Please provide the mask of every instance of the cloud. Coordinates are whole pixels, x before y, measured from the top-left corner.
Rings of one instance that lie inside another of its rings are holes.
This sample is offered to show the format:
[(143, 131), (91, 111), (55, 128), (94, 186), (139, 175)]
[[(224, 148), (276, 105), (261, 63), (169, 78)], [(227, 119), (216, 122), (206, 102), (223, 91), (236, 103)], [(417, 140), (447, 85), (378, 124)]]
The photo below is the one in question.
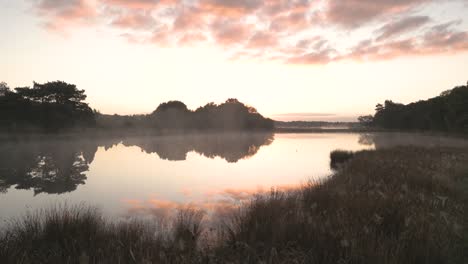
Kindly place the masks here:
[(396, 35), (410, 31), (419, 27), (429, 22), (430, 18), (427, 16), (410, 16), (400, 20), (386, 24), (386, 25), (379, 29), (380, 34), (381, 35), (377, 37), (377, 41), (385, 40), (395, 36)]
[(391, 59), (404, 56), (419, 56), (435, 54), (447, 54), (459, 52), (464, 52), (468, 51), (468, 32), (449, 29), (449, 25), (445, 24), (441, 24), (432, 27), (431, 29), (418, 36), (414, 36), (399, 40), (394, 40), (381, 43), (375, 43), (370, 40), (362, 42), (355, 46), (349, 54), (344, 55), (339, 59), (366, 60), (378, 60)]
[(189, 31), (195, 29), (202, 29), (206, 27), (205, 22), (205, 14), (198, 9), (193, 7), (189, 8), (186, 8), (182, 7), (178, 12), (176, 17), (174, 19), (173, 26), (173, 30), (176, 31)]
[(203, 33), (199, 32), (190, 32), (181, 36), (178, 41), (178, 44), (187, 46), (188, 45), (193, 45), (195, 44), (204, 42), (207, 38)]
[(249, 38), (250, 34), (250, 28), (245, 24), (235, 21), (237, 20), (231, 20), (221, 19), (214, 22), (211, 26), (211, 32), (213, 36), (217, 43), (224, 46), (236, 44), (241, 44)]
[(307, 14), (306, 12), (301, 10), (302, 11), (297, 11), (291, 12), (286, 15), (277, 16), (271, 19), (270, 28), (270, 29), (274, 31), (287, 32), (293, 32), (302, 30), (308, 26), (309, 22), (307, 18)]
[(230, 17), (239, 17), (244, 16), (251, 13), (262, 6), (262, 0), (201, 0), (198, 5), (201, 11), (209, 13), (217, 16)]
[[(74, 27), (90, 27), (97, 26), (111, 29), (131, 43), (143, 43), (161, 46), (189, 46), (201, 43), (222, 48), (231, 58), (242, 58), (260, 60), (279, 60), (286, 63), (301, 64), (324, 64), (344, 60), (379, 60), (407, 56), (462, 52), (467, 51), (466, 42), (466, 26), (458, 16), (452, 21), (442, 23), (431, 16), (431, 11), (425, 6), (438, 4), (451, 5), (460, 8), (457, 2), (467, 0), (448, 0), (442, 1), (428, 0), (236, 0), (32, 0), (34, 9), (48, 30), (73, 32)], [(362, 31), (358, 34), (354, 34), (358, 30)]]
[(294, 56), (287, 59), (288, 64), (289, 63), (296, 64), (324, 64), (328, 63), (332, 61), (331, 50), (323, 50), (321, 51), (311, 52), (303, 54), (298, 56)]
[(157, 25), (156, 21), (149, 12), (129, 12), (131, 13), (123, 14), (119, 16), (111, 22), (112, 25), (117, 27), (124, 28), (128, 28), (138, 30), (147, 30), (153, 28)]
[(134, 9), (147, 10), (156, 8), (160, 5), (169, 4), (174, 4), (178, 1), (174, 0), (102, 0), (101, 2), (106, 5), (111, 6), (117, 6), (128, 9)]
[(424, 34), (422, 42), (423, 43), (422, 47), (423, 52), (428, 53), (438, 53), (453, 52), (460, 51), (468, 49), (468, 31), (459, 31), (448, 29), (452, 24), (442, 24), (433, 27), (432, 29)]
[(35, 7), (38, 15), (46, 18), (44, 25), (47, 29), (55, 31), (64, 32), (70, 27), (87, 23), (94, 18), (97, 14), (93, 1), (89, 0), (40, 0), (34, 1)]
[(276, 35), (266, 32), (257, 32), (250, 38), (248, 43), (247, 46), (252, 49), (272, 47), (276, 46), (279, 43)]
[(296, 43), (295, 48), (296, 48), (303, 51), (306, 50), (311, 50), (309, 49), (317, 50), (322, 49), (324, 45), (325, 45), (329, 42), (328, 41), (320, 36), (314, 36), (312, 37), (306, 38), (298, 40)]
[(387, 42), (382, 44), (376, 44), (371, 41), (364, 41), (359, 44), (355, 47), (352, 50), (349, 54), (345, 55), (339, 59), (367, 60), (381, 60), (390, 59), (401, 56), (401, 54), (414, 53), (416, 46), (416, 40), (412, 38), (407, 39)]
[(400, 14), (430, 1), (428, 0), (345, 0), (347, 1), (339, 0), (329, 0), (325, 13), (325, 17), (328, 23), (335, 24), (345, 28), (354, 28), (365, 24), (383, 16), (388, 16)]

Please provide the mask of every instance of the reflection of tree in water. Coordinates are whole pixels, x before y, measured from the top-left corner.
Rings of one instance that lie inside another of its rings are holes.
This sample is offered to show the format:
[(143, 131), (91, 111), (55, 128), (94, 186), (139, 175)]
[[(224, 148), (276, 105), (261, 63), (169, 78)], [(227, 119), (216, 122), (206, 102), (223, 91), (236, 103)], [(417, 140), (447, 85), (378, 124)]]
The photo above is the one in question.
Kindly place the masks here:
[(16, 142), (14, 141), (0, 142), (0, 192), (6, 192), (12, 185), (17, 189), (32, 189), (35, 194), (43, 193), (58, 194), (74, 191), (78, 185), (85, 184), (87, 172), (99, 147), (103, 147), (106, 151), (122, 141), (125, 146), (137, 146), (148, 153), (157, 153), (161, 159), (172, 160), (185, 160), (188, 152), (193, 151), (210, 158), (219, 157), (223, 158), (229, 162), (234, 162), (255, 155), (262, 145), (269, 145), (273, 140), (273, 134), (255, 133), (233, 133), (229, 134), (207, 134), (147, 137), (130, 137), (122, 139), (118, 137), (107, 139), (88, 139), (72, 138), (65, 140), (33, 140)]
[(359, 143), (365, 145), (374, 145), (376, 149), (386, 148), (400, 146), (410, 146), (433, 147), (468, 147), (468, 142), (466, 139), (448, 136), (444, 136), (416, 133), (383, 132), (379, 133), (375, 133), (361, 134), (359, 138)]
[(92, 145), (81, 142), (51, 141), (45, 142), (25, 142), (17, 143), (13, 142), (3, 143), (0, 147), (0, 191), (4, 192), (13, 185), (18, 189), (33, 189), (35, 194), (43, 193), (58, 194), (72, 191), (76, 189), (78, 185), (85, 183), (88, 166), (94, 158), (94, 155), (97, 149), (97, 145)]
[(229, 162), (233, 163), (243, 159), (251, 157), (257, 153), (261, 146), (271, 144), (275, 138), (272, 133), (227, 133), (225, 134), (205, 134), (183, 135), (156, 137), (141, 137), (124, 139), (123, 144), (126, 146), (137, 146), (147, 153), (156, 153), (162, 159), (174, 161), (185, 160), (188, 152), (194, 151), (206, 157), (211, 158), (220, 157)]
[(360, 134), (359, 137), (358, 143), (362, 145), (370, 146), (374, 144), (374, 135), (372, 134)]
[(30, 172), (27, 173), (26, 181), (18, 184), (17, 188), (22, 189), (33, 189), (35, 194), (44, 192), (49, 193), (56, 193), (58, 194), (75, 190), (78, 184), (85, 184), (86, 176), (84, 173), (88, 170), (88, 164), (80, 153), (72, 153), (62, 161), (55, 159), (58, 157), (48, 156), (38, 156), (36, 166), (31, 168)]

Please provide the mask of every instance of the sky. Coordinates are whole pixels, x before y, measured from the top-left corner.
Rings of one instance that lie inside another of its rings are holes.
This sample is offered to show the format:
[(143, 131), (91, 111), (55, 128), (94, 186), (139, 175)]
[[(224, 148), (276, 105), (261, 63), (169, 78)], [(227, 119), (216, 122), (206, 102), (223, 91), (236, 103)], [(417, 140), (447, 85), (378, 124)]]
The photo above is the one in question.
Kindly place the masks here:
[(162, 101), (181, 100), (192, 110), (209, 102), (221, 103), (229, 98), (235, 98), (254, 107), (265, 116), (280, 120), (316, 120), (349, 121), (360, 115), (372, 114), (376, 104), (388, 99), (398, 102), (407, 103), (436, 96), (443, 91), (467, 83), (468, 76), (468, 0), (184, 0), (0, 0), (0, 81), (7, 82), (10, 87), (31, 86), (34, 81), (39, 83), (60, 80), (75, 84), (86, 92), (90, 106), (106, 114), (139, 114), (152, 112)]

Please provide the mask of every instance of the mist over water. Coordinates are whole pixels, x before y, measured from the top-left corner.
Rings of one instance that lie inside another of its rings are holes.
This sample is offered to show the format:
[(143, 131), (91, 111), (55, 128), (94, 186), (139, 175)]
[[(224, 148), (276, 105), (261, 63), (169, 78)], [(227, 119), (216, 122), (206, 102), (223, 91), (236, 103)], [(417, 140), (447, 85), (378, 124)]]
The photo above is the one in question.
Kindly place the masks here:
[(285, 134), (259, 133), (219, 133), (186, 135), (95, 138), (59, 137), (46, 140), (4, 140), (0, 142), (0, 219), (3, 223), (9, 218), (24, 214), (28, 210), (50, 206), (60, 202), (77, 203), (83, 202), (101, 207), (107, 215), (114, 217), (129, 217), (167, 214), (173, 209), (185, 206), (191, 206), (210, 211), (222, 211), (238, 205), (256, 193), (274, 188), (282, 189), (293, 188), (310, 180), (323, 179), (331, 174), (329, 155), (334, 149), (356, 150), (391, 147), (401, 145), (468, 147), (468, 141), (459, 138), (403, 133), (380, 133), (358, 134), (335, 133)]

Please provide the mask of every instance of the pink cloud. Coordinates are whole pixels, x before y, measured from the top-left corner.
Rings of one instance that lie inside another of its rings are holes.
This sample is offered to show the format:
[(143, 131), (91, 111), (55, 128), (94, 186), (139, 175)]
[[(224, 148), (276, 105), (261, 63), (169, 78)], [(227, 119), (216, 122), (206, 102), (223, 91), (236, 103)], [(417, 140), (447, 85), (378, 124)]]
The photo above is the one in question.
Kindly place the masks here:
[(130, 12), (126, 14), (124, 14), (119, 16), (111, 22), (112, 25), (117, 27), (141, 30), (147, 30), (152, 28), (157, 24), (156, 20), (152, 17), (151, 13), (147, 12)]
[[(459, 20), (439, 24), (425, 12), (424, 6), (430, 3), (435, 4), (436, 0), (278, 0), (195, 0), (191, 1), (173, 0), (34, 0), (34, 7), (48, 29), (64, 32), (71, 31), (77, 26), (106, 26), (119, 31), (122, 37), (132, 43), (143, 43), (164, 46), (188, 46), (202, 43), (221, 47), (235, 58), (245, 58), (267, 60), (281, 60), (287, 63), (312, 64), (323, 64), (343, 60), (379, 60), (407, 56), (463, 52), (468, 50), (466, 42), (466, 25)], [(364, 25), (368, 28), (368, 34), (359, 43), (352, 31)], [(463, 0), (452, 0), (443, 2), (449, 4)], [(317, 37), (318, 32), (327, 32)], [(414, 15), (417, 10), (420, 14)]]
[(161, 46), (166, 46), (170, 44), (171, 44), (171, 32), (168, 26), (166, 25), (162, 25), (157, 28), (158, 29), (153, 30), (152, 35), (149, 39), (146, 40), (146, 42), (154, 44), (157, 44)]
[(192, 45), (197, 43), (201, 43), (205, 41), (206, 40), (206, 36), (202, 33), (198, 32), (191, 32), (183, 35), (178, 41), (179, 44), (187, 46), (188, 45)]
[(82, 25), (88, 23), (96, 17), (97, 13), (93, 1), (89, 0), (70, 0), (66, 1), (62, 0), (40, 0), (35, 2), (36, 9), (39, 16), (46, 18), (44, 24), (47, 29), (54, 31), (65, 32), (69, 28), (78, 25)]
[(291, 32), (296, 32), (302, 30), (308, 26), (310, 25), (305, 12), (303, 11), (296, 11), (294, 12), (290, 12), (289, 14), (277, 16), (271, 19), (270, 28), (270, 29), (274, 31)]
[(430, 18), (427, 16), (410, 16), (400, 20), (388, 23), (379, 29), (380, 36), (377, 37), (378, 42), (379, 41), (387, 39), (399, 34), (407, 32), (420, 27), (430, 21)]
[(202, 12), (206, 12), (216, 16), (229, 17), (234, 17), (238, 18), (246, 15), (251, 13), (256, 10), (262, 6), (262, 0), (200, 0), (198, 6)]
[(327, 8), (325, 12), (325, 16), (328, 23), (336, 24), (346, 28), (352, 28), (357, 27), (383, 16), (389, 16), (402, 13), (430, 1), (431, 0), (348, 0), (344, 1), (340, 0), (328, 0)]
[(265, 32), (257, 32), (250, 38), (248, 42), (247, 47), (252, 49), (260, 48), (275, 47), (278, 43), (278, 37), (273, 34)]
[(309, 10), (316, 5), (318, 1), (300, 0), (265, 0), (262, 8), (262, 12), (267, 16), (271, 16), (286, 15), (290, 13), (299, 13), (299, 12), (303, 13)]
[(220, 19), (216, 21), (211, 25), (211, 32), (214, 38), (218, 44), (225, 46), (242, 43), (246, 41), (251, 34), (251, 27), (248, 26), (242, 23), (237, 22), (233, 20)]
[(330, 54), (332, 52), (329, 50), (324, 50), (322, 51), (312, 52), (297, 56), (294, 56), (287, 59), (287, 62), (293, 64), (324, 64), (328, 63), (332, 61), (332, 58)]
[(368, 60), (376, 60), (391, 59), (404, 56), (419, 56), (435, 54), (447, 54), (459, 52), (464, 52), (468, 51), (468, 32), (464, 31), (454, 31), (438, 25), (422, 35), (411, 37), (405, 39), (385, 42), (386, 43), (376, 44), (369, 40), (361, 43), (354, 48), (351, 53), (344, 55), (339, 59)]
[(196, 8), (192, 7), (190, 8), (181, 8), (178, 13), (174, 19), (173, 26), (173, 31), (187, 31), (195, 29), (201, 29), (206, 27), (206, 14), (202, 12)]
[(177, 3), (177, 0), (100, 0), (105, 4), (106, 4), (110, 6), (117, 6), (129, 9), (143, 9), (145, 10), (157, 8), (158, 6), (163, 5), (173, 4)]

